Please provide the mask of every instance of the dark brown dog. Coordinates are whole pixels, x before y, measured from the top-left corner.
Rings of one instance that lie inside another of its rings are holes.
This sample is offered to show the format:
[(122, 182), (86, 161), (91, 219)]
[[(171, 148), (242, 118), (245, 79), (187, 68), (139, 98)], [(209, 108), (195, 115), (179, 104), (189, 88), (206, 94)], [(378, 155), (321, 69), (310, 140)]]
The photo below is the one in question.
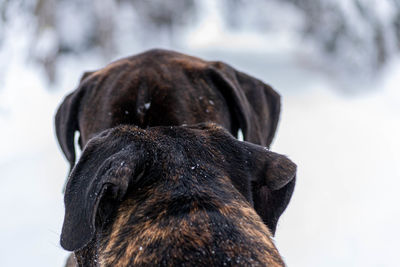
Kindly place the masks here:
[(283, 210), (291, 197), (296, 169), (296, 165), (284, 156), (271, 152), (263, 147), (246, 142), (239, 142), (223, 128), (214, 124), (203, 124), (185, 127), (154, 127), (146, 130), (126, 125), (104, 131), (89, 141), (71, 174), (65, 191), (65, 204), (66, 210), (61, 238), (63, 248), (74, 252), (79, 266), (284, 266), (283, 262), (270, 237), (270, 232), (244, 197), (252, 193), (251, 184), (266, 187), (270, 191), (280, 191), (282, 199), (271, 199), (272, 210)]
[(153, 126), (168, 126), (209, 122), (215, 122), (226, 128), (236, 137), (239, 129), (243, 132), (244, 140), (269, 147), (275, 133), (280, 113), (280, 97), (271, 87), (256, 79), (234, 69), (226, 64), (219, 62), (209, 62), (193, 57), (170, 51), (160, 50), (151, 50), (145, 53), (119, 60), (98, 71), (85, 73), (77, 89), (65, 98), (56, 115), (56, 130), (58, 141), (72, 168), (75, 162), (74, 135), (76, 131), (80, 131), (80, 139), (79, 143), (82, 149), (90, 138), (103, 130), (123, 124), (135, 125), (142, 128)]

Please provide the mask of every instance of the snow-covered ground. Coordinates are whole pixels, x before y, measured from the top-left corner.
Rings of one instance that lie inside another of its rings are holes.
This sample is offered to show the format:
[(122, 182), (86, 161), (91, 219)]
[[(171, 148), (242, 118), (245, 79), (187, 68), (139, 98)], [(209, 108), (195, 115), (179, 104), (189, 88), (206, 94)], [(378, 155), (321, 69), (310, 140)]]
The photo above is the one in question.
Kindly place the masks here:
[[(186, 45), (174, 49), (211, 60), (221, 60), (270, 84), (282, 95), (282, 113), (279, 128), (271, 150), (287, 155), (298, 164), (298, 180), (293, 198), (277, 229), (276, 243), (288, 266), (395, 266), (397, 262), (398, 241), (400, 237), (400, 190), (400, 93), (397, 87), (400, 82), (400, 60), (394, 61), (377, 84), (367, 86), (365, 94), (345, 95), (332, 78), (315, 69), (307, 68), (291, 49), (284, 45), (295, 41), (286, 36), (281, 36), (271, 43), (252, 33), (236, 35), (206, 24), (207, 20), (187, 36)], [(56, 142), (53, 124), (54, 113), (63, 96), (75, 87), (83, 71), (102, 67), (105, 63), (89, 55), (86, 59), (66, 58), (61, 61), (61, 78), (55, 87), (50, 91), (42, 75), (32, 63), (27, 63), (21, 53), (27, 50), (22, 46), (9, 45), (0, 54), (1, 59), (8, 58), (0, 90), (0, 195), (0, 266), (62, 266), (67, 254), (58, 244), (64, 212), (62, 190), (68, 166)], [(142, 51), (135, 47), (130, 54)]]
[(400, 178), (400, 117), (398, 84), (400, 75), (400, 64), (395, 75), (388, 86), (368, 95), (355, 98), (347, 98), (336, 95), (329, 88), (329, 84), (313, 82), (311, 91), (301, 95), (286, 94), (284, 100), (283, 114), (279, 130), (273, 149), (288, 154), (298, 165), (298, 181), (295, 193), (289, 208), (281, 219), (276, 238), (279, 247), (289, 266), (397, 266), (398, 241), (400, 237), (400, 196), (399, 192)]

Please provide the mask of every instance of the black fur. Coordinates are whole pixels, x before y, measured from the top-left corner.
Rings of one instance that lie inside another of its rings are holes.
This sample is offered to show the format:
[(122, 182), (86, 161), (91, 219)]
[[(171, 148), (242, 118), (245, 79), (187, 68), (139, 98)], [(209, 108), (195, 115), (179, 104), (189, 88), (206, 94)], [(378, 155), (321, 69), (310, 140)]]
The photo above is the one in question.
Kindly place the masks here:
[(280, 108), (280, 96), (268, 85), (221, 62), (204, 61), (200, 59), (175, 52), (157, 49), (116, 61), (104, 68), (94, 72), (86, 72), (83, 76), (77, 89), (66, 97), (57, 112), (55, 121), (57, 137), (62, 150), (69, 162), (71, 169), (75, 163), (74, 136), (75, 131), (80, 132), (80, 141), (81, 149), (95, 135), (103, 130), (123, 124), (135, 125), (142, 128), (153, 126), (167, 126), (213, 122), (220, 124), (237, 137), (238, 129), (242, 129), (245, 140), (261, 145), (269, 147), (275, 134), (279, 118)]

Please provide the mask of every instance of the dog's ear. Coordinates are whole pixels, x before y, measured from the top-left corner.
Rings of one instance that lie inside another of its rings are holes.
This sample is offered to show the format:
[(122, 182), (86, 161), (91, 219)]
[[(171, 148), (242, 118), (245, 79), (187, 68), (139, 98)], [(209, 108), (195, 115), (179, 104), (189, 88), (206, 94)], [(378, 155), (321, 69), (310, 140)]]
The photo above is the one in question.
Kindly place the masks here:
[(92, 139), (86, 146), (79, 160), (73, 170), (70, 176), (67, 184), (64, 198), (65, 206), (65, 215), (61, 237), (61, 246), (68, 251), (75, 251), (84, 247), (93, 239), (96, 232), (96, 228), (102, 225), (108, 219), (116, 204), (123, 199), (134, 177), (138, 180), (138, 172), (144, 167), (139, 162), (141, 155), (134, 145), (128, 143), (121, 137), (109, 138), (101, 134)]
[[(202, 130), (208, 132), (211, 144), (211, 146), (220, 150), (228, 160), (236, 165), (240, 165), (240, 168), (245, 168), (246, 172), (251, 176), (250, 181), (268, 187), (271, 191), (276, 191), (280, 189), (290, 182), (295, 177), (297, 167), (298, 166), (285, 156), (271, 151), (265, 147), (248, 142), (241, 142), (234, 138), (226, 129), (219, 125), (214, 123), (199, 123), (199, 124), (184, 126), (187, 128)], [(233, 165), (231, 169), (236, 169)]]
[(269, 151), (266, 147), (262, 147), (248, 142), (241, 142), (244, 153), (248, 155), (247, 166), (248, 170), (251, 174), (251, 186), (254, 208), (269, 228), (274, 235), (276, 229), (277, 223), (280, 216), (286, 208), (290, 200), (293, 193), (295, 184), (297, 167), (290, 159), (283, 155)]
[(185, 126), (188, 128), (200, 130), (205, 132), (208, 139), (209, 145), (214, 150), (219, 151), (224, 158), (218, 164), (227, 171), (232, 183), (235, 187), (250, 203), (254, 205), (255, 210), (269, 228), (272, 234), (274, 234), (279, 217), (285, 210), (291, 198), (295, 185), (297, 165), (285, 156), (270, 151), (265, 147), (248, 142), (242, 142), (233, 137), (226, 129), (214, 123), (202, 123), (200, 124)]
[(225, 159), (219, 163), (227, 171), (232, 183), (235, 187), (249, 202), (253, 204), (256, 211), (274, 235), (276, 227), (279, 218), (286, 208), (291, 198), (294, 189), (297, 166), (289, 159), (283, 155), (269, 151), (267, 148), (248, 142), (243, 142), (236, 140), (225, 128), (213, 123), (204, 123), (186, 127), (196, 129), (208, 132), (208, 139), (211, 147), (221, 153)]
[(78, 116), (81, 99), (85, 91), (82, 85), (86, 79), (94, 72), (85, 72), (81, 77), (79, 87), (73, 92), (66, 96), (61, 104), (58, 109), (55, 118), (55, 125), (56, 135), (60, 146), (63, 152), (70, 164), (70, 173), (75, 163), (75, 149), (74, 144), (75, 132), (79, 130)]
[(268, 85), (255, 78), (238, 71), (226, 64), (221, 62), (212, 62), (209, 68), (209, 73), (211, 78), (226, 100), (232, 115), (232, 120), (234, 125), (233, 130), (242, 130), (244, 136), (244, 140), (254, 143), (269, 147), (272, 141), (276, 131), (279, 119), (280, 111), (280, 95)]
[(271, 151), (264, 147), (247, 142), (241, 143), (246, 146), (246, 150), (250, 156), (249, 167), (252, 171), (254, 179), (252, 181), (268, 186), (271, 190), (275, 191), (280, 189), (292, 180), (296, 175), (297, 165), (285, 156)]
[(78, 115), (80, 100), (80, 94), (75, 91), (68, 95), (67, 95), (58, 109), (55, 118), (55, 127), (57, 139), (60, 146), (63, 152), (70, 164), (70, 172), (75, 164), (75, 157), (74, 138), (75, 132), (79, 130), (78, 119)]

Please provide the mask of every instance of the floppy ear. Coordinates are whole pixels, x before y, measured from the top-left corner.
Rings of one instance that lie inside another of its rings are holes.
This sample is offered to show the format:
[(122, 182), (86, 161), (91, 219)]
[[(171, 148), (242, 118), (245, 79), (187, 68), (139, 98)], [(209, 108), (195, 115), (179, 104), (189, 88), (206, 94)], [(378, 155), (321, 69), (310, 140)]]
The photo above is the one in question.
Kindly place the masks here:
[(251, 163), (251, 167), (253, 174), (254, 180), (251, 182), (256, 182), (262, 185), (268, 186), (269, 189), (275, 191), (280, 189), (288, 183), (295, 177), (296, 173), (297, 166), (289, 159), (285, 156), (268, 150), (268, 149), (249, 143), (246, 143), (247, 146), (251, 147), (252, 157)]
[(280, 216), (286, 208), (290, 200), (294, 190), (297, 167), (294, 163), (285, 156), (270, 151), (264, 147), (263, 147), (246, 142), (241, 143), (246, 147), (245, 151), (249, 154), (248, 166), (251, 173), (251, 180), (254, 208), (274, 235), (277, 223)]
[(210, 67), (210, 74), (211, 78), (226, 99), (231, 112), (234, 126), (234, 130), (242, 129), (244, 140), (254, 143), (269, 147), (272, 141), (276, 131), (278, 123), (280, 111), (280, 95), (268, 85), (257, 79), (236, 70), (224, 63), (218, 62), (213, 62)]
[(210, 142), (210, 146), (219, 151), (223, 154), (226, 160), (220, 163), (228, 173), (233, 185), (254, 207), (256, 211), (270, 230), (272, 234), (274, 234), (279, 217), (285, 210), (291, 198), (295, 186), (296, 166), (291, 160), (284, 156), (270, 151), (266, 148), (249, 142), (242, 142), (237, 140), (224, 128), (214, 123), (203, 123), (194, 125), (186, 126), (188, 128), (201, 130), (209, 132), (208, 138)]
[[(63, 152), (70, 164), (70, 173), (75, 163), (75, 156), (74, 137), (76, 131), (79, 131), (78, 117), (80, 102), (83, 96), (84, 92), (83, 88), (79, 87), (75, 91), (66, 96), (57, 111), (55, 118), (55, 123), (56, 135), (60, 146)], [(86, 78), (90, 76), (93, 72), (85, 72), (80, 79), (80, 85), (85, 81)]]
[(105, 142), (100, 133), (100, 136), (89, 142), (84, 151), (80, 159), (71, 173), (66, 189), (64, 198), (65, 206), (65, 215), (61, 237), (61, 246), (68, 251), (76, 251), (86, 246), (94, 237), (97, 227), (106, 221), (116, 204), (123, 199), (134, 177), (142, 166), (139, 162), (140, 155), (137, 150), (130, 146), (126, 146), (123, 141), (117, 139)]
[(78, 114), (79, 110), (80, 100), (82, 93), (75, 91), (70, 94), (66, 96), (64, 100), (58, 109), (55, 118), (55, 123), (56, 135), (60, 146), (63, 152), (70, 164), (70, 172), (75, 164), (75, 159), (74, 136), (75, 132), (79, 130), (78, 119)]

